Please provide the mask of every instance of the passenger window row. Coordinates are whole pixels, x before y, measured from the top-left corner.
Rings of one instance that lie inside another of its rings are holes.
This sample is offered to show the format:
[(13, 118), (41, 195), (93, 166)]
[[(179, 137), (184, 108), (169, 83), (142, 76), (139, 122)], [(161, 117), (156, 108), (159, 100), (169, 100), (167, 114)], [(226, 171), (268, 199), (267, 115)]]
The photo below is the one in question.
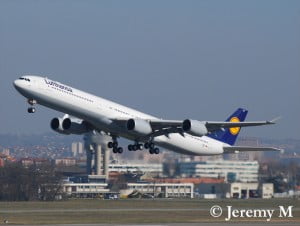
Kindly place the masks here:
[(74, 94), (61, 89), (53, 87), (50, 87), (57, 90), (61, 92), (63, 92), (69, 95), (71, 95), (84, 100), (92, 103), (95, 102), (87, 98), (79, 96), (80, 95), (76, 95)]

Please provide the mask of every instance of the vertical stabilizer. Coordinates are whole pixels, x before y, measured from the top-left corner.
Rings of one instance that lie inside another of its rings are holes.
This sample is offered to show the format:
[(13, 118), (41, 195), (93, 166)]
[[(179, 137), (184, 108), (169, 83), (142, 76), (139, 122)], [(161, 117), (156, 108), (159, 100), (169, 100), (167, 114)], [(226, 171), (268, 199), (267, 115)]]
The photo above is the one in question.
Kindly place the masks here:
[[(212, 138), (228, 144), (233, 146), (239, 133), (241, 129), (240, 127), (235, 127), (233, 128), (227, 128), (214, 132), (207, 136)], [(245, 119), (247, 115), (248, 111), (245, 109), (239, 108), (228, 118), (227, 118), (226, 122), (243, 122)]]

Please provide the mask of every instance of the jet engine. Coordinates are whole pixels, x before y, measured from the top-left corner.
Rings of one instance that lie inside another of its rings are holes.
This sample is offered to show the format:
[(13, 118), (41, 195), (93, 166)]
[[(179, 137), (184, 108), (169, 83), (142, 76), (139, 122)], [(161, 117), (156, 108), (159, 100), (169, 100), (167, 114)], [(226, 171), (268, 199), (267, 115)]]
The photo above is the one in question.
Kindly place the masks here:
[(187, 133), (192, 135), (201, 137), (202, 136), (206, 135), (208, 132), (208, 131), (204, 123), (196, 120), (194, 120), (187, 119), (183, 121), (182, 127), (183, 131)]
[(64, 134), (70, 134), (66, 132), (65, 132), (62, 126), (63, 119), (61, 118), (53, 118), (51, 121), (50, 125), (53, 130), (59, 133)]
[(126, 126), (128, 131), (132, 131), (138, 134), (143, 135), (147, 135), (151, 133), (152, 133), (152, 128), (149, 122), (142, 119), (129, 119), (127, 122)]
[(90, 131), (90, 130), (86, 122), (81, 120), (80, 120), (67, 117), (65, 118), (53, 118), (51, 121), (50, 125), (53, 130), (59, 133), (68, 135), (71, 134), (77, 134), (79, 135)]

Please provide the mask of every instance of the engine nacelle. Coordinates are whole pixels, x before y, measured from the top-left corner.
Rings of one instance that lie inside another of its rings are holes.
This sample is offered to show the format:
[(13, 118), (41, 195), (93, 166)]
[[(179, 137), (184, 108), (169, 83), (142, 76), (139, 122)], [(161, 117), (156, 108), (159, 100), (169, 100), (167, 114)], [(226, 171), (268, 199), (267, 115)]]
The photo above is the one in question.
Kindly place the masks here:
[(79, 135), (90, 131), (90, 130), (87, 124), (83, 121), (79, 122), (78, 120), (76, 121), (71, 118), (67, 117), (68, 118), (53, 118), (51, 121), (51, 128), (55, 131), (62, 134), (77, 134)]
[(152, 128), (149, 122), (142, 119), (129, 119), (127, 122), (126, 126), (128, 131), (132, 131), (137, 133), (141, 135), (147, 135), (151, 133), (152, 133)]
[(63, 130), (70, 134), (78, 134), (78, 135), (89, 132), (90, 131), (88, 126), (86, 122), (84, 121), (79, 122), (77, 121), (72, 120), (72, 118), (65, 118), (62, 123), (62, 126)]
[(208, 132), (208, 131), (204, 123), (196, 120), (194, 120), (187, 119), (183, 121), (182, 127), (183, 131), (192, 135), (201, 137), (202, 136), (206, 135)]
[(53, 130), (59, 133), (69, 135), (67, 134), (70, 134), (65, 131), (64, 130), (62, 126), (63, 120), (65, 119), (61, 118), (53, 118), (51, 121), (50, 126)]

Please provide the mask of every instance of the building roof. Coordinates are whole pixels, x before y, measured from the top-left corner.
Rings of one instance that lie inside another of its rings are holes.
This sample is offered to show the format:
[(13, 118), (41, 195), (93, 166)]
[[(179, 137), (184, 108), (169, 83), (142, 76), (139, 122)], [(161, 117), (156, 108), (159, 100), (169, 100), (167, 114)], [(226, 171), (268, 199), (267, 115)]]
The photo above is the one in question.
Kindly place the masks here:
[(147, 180), (147, 181), (163, 183), (191, 183), (195, 184), (208, 183), (224, 183), (224, 178), (154, 178), (156, 179), (151, 179)]

